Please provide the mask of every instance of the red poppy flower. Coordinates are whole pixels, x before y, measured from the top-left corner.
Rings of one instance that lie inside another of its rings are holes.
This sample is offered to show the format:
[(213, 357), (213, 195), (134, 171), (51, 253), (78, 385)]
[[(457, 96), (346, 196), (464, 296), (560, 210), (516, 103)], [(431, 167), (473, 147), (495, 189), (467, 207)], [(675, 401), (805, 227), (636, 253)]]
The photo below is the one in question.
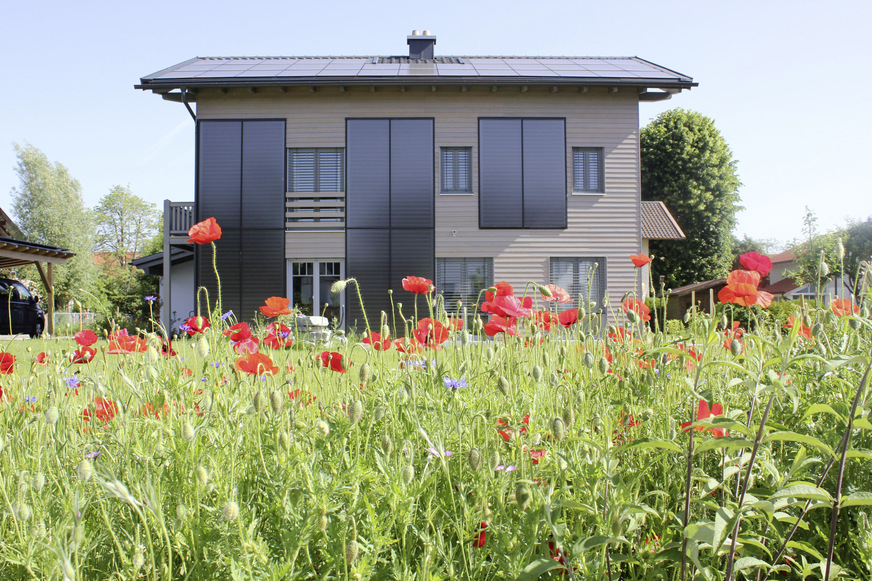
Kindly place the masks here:
[(612, 340), (617, 343), (622, 343), (629, 339), (631, 340), (633, 336), (632, 332), (624, 328), (619, 327), (614, 331), (607, 334), (608, 338)]
[(751, 251), (740, 256), (740, 263), (744, 268), (758, 272), (761, 276), (766, 276), (771, 270), (773, 265), (771, 259), (767, 256)]
[(109, 334), (109, 347), (106, 353), (113, 354), (129, 354), (139, 352), (145, 352), (148, 347), (147, 342), (143, 339), (137, 336), (130, 336), (125, 328)]
[(859, 314), (859, 306), (854, 304), (850, 299), (844, 298), (838, 298), (831, 301), (830, 307), (833, 313), (839, 317), (846, 316), (853, 314), (855, 315)]
[[(497, 433), (508, 443), (514, 433), (514, 429), (508, 427), (508, 421), (502, 418), (497, 418)], [(519, 435), (526, 435), (530, 419), (530, 415), (528, 412), (522, 419), (519, 431)]]
[(177, 353), (172, 347), (172, 342), (166, 339), (162, 339), (161, 350), (161, 354), (167, 357), (172, 357), (177, 355)]
[(414, 334), (417, 341), (427, 347), (435, 349), (439, 349), (441, 344), (445, 342), (449, 337), (449, 331), (441, 322), (433, 320), (428, 317), (419, 320), (416, 328)]
[[(710, 407), (706, 400), (699, 400), (696, 422), (699, 422), (723, 414), (723, 410), (721, 404), (714, 404)], [(716, 437), (726, 436), (726, 430), (723, 428), (707, 428), (700, 426), (696, 426), (692, 428), (698, 431), (706, 431), (710, 432)], [(690, 427), (693, 422), (685, 422), (680, 425), (686, 432), (690, 431)]]
[(323, 367), (329, 367), (334, 371), (340, 373), (345, 373), (347, 369), (352, 363), (349, 360), (347, 366), (343, 366), (343, 357), (340, 353), (324, 351), (319, 356)]
[(140, 413), (144, 416), (149, 417), (153, 417), (156, 419), (165, 419), (169, 413), (170, 407), (168, 403), (158, 404), (154, 404), (150, 402), (146, 402), (140, 409)]
[(45, 366), (48, 362), (48, 360), (47, 356), (45, 352), (41, 352), (35, 356), (34, 359), (35, 363)]
[(577, 308), (573, 308), (560, 312), (558, 315), (558, 322), (567, 329), (578, 322), (578, 316), (579, 312)]
[(380, 333), (374, 332), (362, 340), (363, 343), (372, 345), (373, 349), (378, 351), (381, 350), (386, 351), (390, 349), (392, 342), (389, 335), (382, 339)]
[(550, 331), (552, 325), (558, 324), (558, 316), (549, 311), (537, 311), (533, 313), (533, 318), (537, 326), (538, 327), (546, 331)]
[(718, 300), (722, 303), (731, 303), (743, 306), (749, 306), (757, 303), (759, 294), (756, 287), (750, 284), (744, 283), (738, 283), (734, 284), (729, 284), (720, 290), (718, 294)]
[(96, 349), (89, 347), (81, 347), (81, 348), (73, 352), (72, 356), (71, 363), (76, 364), (86, 364), (91, 362), (94, 358), (96, 354)]
[(485, 294), (486, 294), (486, 301), (490, 301), (496, 296), (512, 296), (514, 292), (513, 286), (505, 281), (501, 281), (493, 285), (494, 291), (487, 290)]
[(81, 346), (85, 347), (90, 346), (96, 343), (98, 338), (94, 331), (90, 330), (84, 330), (77, 332), (74, 336), (74, 340)]
[(264, 344), (274, 349), (290, 348), (293, 344), (293, 340), (291, 336), (291, 330), (287, 326), (275, 323), (272, 323), (266, 327), (267, 335), (264, 339)]
[[(101, 397), (97, 397), (93, 399), (95, 407), (93, 414), (96, 418), (105, 424), (114, 418), (118, 410), (117, 405), (112, 401)], [(90, 421), (92, 414), (91, 410), (86, 408), (83, 412), (82, 416), (84, 421)]]
[(537, 465), (539, 463), (540, 459), (544, 458), (547, 452), (544, 448), (539, 450), (530, 450), (529, 452), (531, 459), (533, 465)]
[(505, 333), (512, 336), (517, 336), (518, 332), (515, 319), (514, 317), (505, 317), (494, 315), (484, 326), (484, 331), (487, 336), (493, 337), (500, 333)]
[(311, 403), (318, 399), (310, 393), (304, 392), (300, 389), (297, 389), (289, 392), (288, 393), (289, 398), (293, 400), (299, 400), (303, 405), (307, 406)]
[(412, 338), (398, 338), (393, 340), (393, 346), (398, 352), (405, 353), (420, 353), (424, 350), (413, 336)]
[(530, 317), (532, 314), (531, 308), (532, 304), (532, 298), (528, 297), (524, 300), (508, 295), (496, 295), (490, 300), (481, 304), (481, 311), (504, 317)]
[(545, 285), (551, 292), (553, 296), (547, 297), (541, 294), (542, 300), (550, 302), (556, 301), (560, 303), (568, 303), (573, 302), (568, 292), (562, 288), (556, 285), (552, 284)]
[(238, 371), (253, 375), (275, 375), (279, 370), (278, 366), (274, 365), (272, 361), (267, 355), (260, 353), (249, 353), (248, 355), (238, 358), (233, 367)]
[(647, 255), (641, 253), (634, 255), (630, 255), (630, 259), (637, 268), (639, 268), (651, 262), (651, 258)]
[(229, 337), (235, 351), (240, 354), (249, 354), (258, 352), (259, 339), (253, 337), (251, 331), (250, 326), (244, 322), (240, 322), (224, 331), (223, 334)]
[(788, 322), (783, 326), (786, 328), (792, 328), (797, 325), (797, 331), (799, 335), (809, 340), (812, 338), (811, 331), (809, 327), (805, 326), (801, 318), (797, 318), (795, 315), (791, 315), (788, 320)]
[(0, 374), (7, 375), (14, 373), (14, 366), (16, 358), (13, 354), (5, 352), (1, 352), (0, 355)]
[(452, 330), (458, 331), (462, 330), (464, 325), (464, 321), (458, 318), (448, 317), (448, 327)]
[(199, 316), (195, 316), (188, 318), (182, 326), (182, 330), (186, 331), (189, 336), (190, 336), (203, 332), (210, 327), (210, 323), (205, 317)]
[(765, 292), (767, 291), (758, 290), (758, 295), (756, 304), (764, 308), (768, 308), (771, 304), (774, 297), (771, 293)]
[(433, 280), (415, 276), (407, 276), (402, 281), (402, 285), (404, 290), (418, 294), (427, 294), (433, 290)]
[(626, 313), (632, 311), (644, 322), (647, 322), (651, 320), (650, 309), (645, 303), (634, 298), (629, 298), (622, 301), (621, 306), (622, 310)]
[(221, 238), (222, 232), (214, 217), (211, 217), (192, 226), (188, 232), (189, 238), (187, 243), (207, 244)]
[(274, 296), (266, 299), (266, 306), (259, 307), (262, 314), (267, 317), (276, 317), (280, 315), (288, 315), (292, 313), (288, 307), (290, 300), (287, 298)]
[(484, 546), (486, 541), (486, 530), (488, 526), (487, 523), (482, 521), (479, 526), (479, 531), (472, 545), (475, 548), (480, 548)]
[(756, 288), (760, 285), (761, 276), (758, 272), (751, 270), (734, 270), (729, 273), (726, 281), (728, 285), (740, 283), (752, 285)]

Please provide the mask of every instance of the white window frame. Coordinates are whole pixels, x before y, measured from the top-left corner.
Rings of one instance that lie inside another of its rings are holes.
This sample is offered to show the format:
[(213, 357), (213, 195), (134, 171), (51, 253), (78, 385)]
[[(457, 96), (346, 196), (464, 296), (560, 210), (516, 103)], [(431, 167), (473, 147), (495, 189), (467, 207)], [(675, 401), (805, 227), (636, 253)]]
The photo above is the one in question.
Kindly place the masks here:
[[(288, 293), (290, 296), (290, 306), (294, 307), (293, 287), (294, 279), (294, 264), (309, 263), (313, 265), (313, 282), (312, 297), (313, 315), (320, 316), (326, 303), (322, 304), (319, 299), (320, 295), (320, 265), (323, 263), (339, 263), (340, 267), (339, 279), (344, 281), (345, 275), (345, 263), (344, 259), (286, 259), (286, 272)], [(340, 327), (344, 329), (346, 312), (345, 303), (345, 291), (343, 290), (340, 295), (339, 304), (340, 302)]]

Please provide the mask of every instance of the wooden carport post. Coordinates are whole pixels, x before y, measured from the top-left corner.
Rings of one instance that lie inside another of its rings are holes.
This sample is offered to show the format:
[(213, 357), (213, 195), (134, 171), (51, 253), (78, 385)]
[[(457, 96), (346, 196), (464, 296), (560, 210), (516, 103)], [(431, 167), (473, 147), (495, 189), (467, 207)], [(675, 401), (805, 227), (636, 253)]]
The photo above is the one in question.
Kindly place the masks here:
[(38, 262), (34, 262), (42, 280), (46, 293), (46, 304), (47, 308), (46, 325), (46, 330), (49, 335), (54, 335), (54, 300), (53, 277), (53, 263), (47, 262), (47, 273), (43, 270), (42, 265)]

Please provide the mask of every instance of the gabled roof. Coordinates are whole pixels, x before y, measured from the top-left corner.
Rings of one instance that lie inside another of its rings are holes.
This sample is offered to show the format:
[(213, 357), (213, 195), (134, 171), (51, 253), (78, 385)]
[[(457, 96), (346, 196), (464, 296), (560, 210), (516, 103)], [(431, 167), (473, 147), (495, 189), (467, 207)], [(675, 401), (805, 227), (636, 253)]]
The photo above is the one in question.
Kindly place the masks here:
[[(158, 253), (139, 258), (131, 261), (132, 265), (150, 275), (163, 276), (163, 252)], [(170, 254), (172, 265), (179, 264), (193, 259), (193, 250), (188, 248), (183, 248), (172, 246)]]
[(662, 201), (641, 201), (641, 238), (654, 240), (686, 239), (685, 235), (665, 205)]
[(689, 284), (672, 290), (670, 296), (684, 296), (689, 295), (694, 292), (704, 291), (726, 285), (726, 278), (719, 278), (706, 281)]
[(451, 84), (455, 85), (476, 84), (495, 85), (508, 84), (598, 86), (627, 86), (642, 89), (657, 88), (675, 92), (697, 86), (690, 77), (637, 57), (568, 57), (446, 56), (431, 58), (355, 56), (349, 57), (196, 57), (143, 77), (136, 88), (163, 93), (178, 89), (308, 85), (423, 85)]
[(776, 282), (760, 290), (768, 292), (774, 295), (780, 295), (791, 291), (798, 288), (800, 286), (793, 278), (787, 277)]
[(768, 255), (773, 264), (788, 262), (795, 260), (797, 257), (795, 253), (788, 251), (780, 253)]

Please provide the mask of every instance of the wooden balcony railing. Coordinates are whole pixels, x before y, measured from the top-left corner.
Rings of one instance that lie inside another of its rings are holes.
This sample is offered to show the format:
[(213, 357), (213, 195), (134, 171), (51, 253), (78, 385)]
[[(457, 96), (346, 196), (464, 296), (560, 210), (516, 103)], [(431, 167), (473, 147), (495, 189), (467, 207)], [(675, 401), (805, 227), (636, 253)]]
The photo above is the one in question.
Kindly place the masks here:
[(345, 192), (302, 193), (298, 192), (288, 192), (286, 196), (286, 231), (343, 231), (345, 227)]

